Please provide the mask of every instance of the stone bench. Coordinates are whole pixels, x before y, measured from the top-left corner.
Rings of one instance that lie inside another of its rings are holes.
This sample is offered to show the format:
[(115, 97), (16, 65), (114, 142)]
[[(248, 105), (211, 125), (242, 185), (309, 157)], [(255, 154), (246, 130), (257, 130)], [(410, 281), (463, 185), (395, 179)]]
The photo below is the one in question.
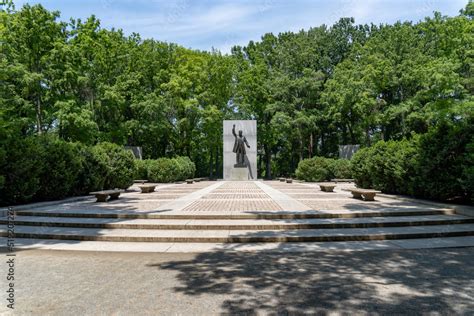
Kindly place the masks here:
[(194, 180), (192, 179), (187, 179), (185, 180), (187, 184), (193, 184), (194, 182)]
[(143, 184), (148, 182), (148, 180), (134, 180), (134, 183), (139, 183)]
[(334, 178), (336, 179), (331, 179), (331, 182), (336, 182), (334, 183), (343, 182), (354, 182), (354, 179), (344, 179)]
[(108, 197), (110, 196), (110, 199), (108, 200), (114, 200), (119, 198), (120, 193), (124, 192), (123, 191), (123, 190), (114, 189), (116, 190), (107, 190), (92, 192), (90, 192), (90, 195), (95, 195), (95, 196), (97, 200), (96, 202), (106, 202)]
[(137, 186), (141, 189), (141, 193), (150, 193), (155, 191), (155, 189), (156, 185), (154, 184), (145, 184)]
[(374, 198), (376, 194), (382, 192), (380, 191), (370, 189), (366, 189), (354, 188), (355, 189), (350, 189), (350, 191), (352, 194), (354, 198), (362, 199), (366, 201), (374, 201)]
[(291, 179), (286, 179), (286, 183), (291, 183), (294, 181)]
[(319, 184), (321, 191), (328, 192), (335, 192), (333, 191), (336, 186), (337, 185), (331, 184)]

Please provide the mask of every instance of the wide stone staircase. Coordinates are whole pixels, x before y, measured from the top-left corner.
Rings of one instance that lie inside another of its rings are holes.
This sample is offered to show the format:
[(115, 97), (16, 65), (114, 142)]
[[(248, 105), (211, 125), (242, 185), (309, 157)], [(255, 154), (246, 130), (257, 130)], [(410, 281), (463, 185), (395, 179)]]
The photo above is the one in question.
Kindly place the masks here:
[[(146, 202), (159, 201), (160, 193), (153, 195), (134, 193), (127, 196), (115, 206), (112, 201), (110, 207), (93, 207), (100, 204), (88, 201), (88, 208), (72, 203), (66, 207), (54, 205), (15, 211), (14, 228), (15, 238), (20, 245), (22, 240), (77, 241), (181, 243), (275, 243), (298, 242), (312, 243), (331, 242), (405, 240), (431, 238), (447, 238), (467, 236), (474, 236), (474, 218), (457, 214), (453, 209), (418, 204), (393, 202), (388, 200), (377, 203), (354, 201), (349, 194), (340, 191), (333, 195), (341, 198), (326, 199), (328, 195), (313, 190), (301, 193), (307, 189), (302, 187), (300, 191), (290, 192), (297, 187), (282, 187), (259, 184), (258, 193), (229, 188), (234, 193), (226, 193), (215, 185), (212, 190), (202, 186), (191, 192), (193, 200), (185, 200), (189, 194), (184, 187), (175, 188), (176, 200), (164, 203), (162, 208), (146, 210), (135, 208), (127, 208), (127, 202), (147, 198)], [(259, 194), (268, 196), (255, 199), (263, 209), (237, 209), (243, 203), (244, 194)], [(331, 209), (316, 209), (312, 206), (305, 209), (296, 208), (307, 203), (334, 203), (338, 201), (353, 206), (338, 209), (337, 205)], [(296, 209), (272, 207), (265, 208), (262, 202), (277, 201), (281, 206), (285, 203), (294, 202)], [(8, 233), (6, 229), (7, 218), (3, 216), (0, 220), (1, 225), (0, 236), (5, 238)], [(225, 194), (239, 194), (239, 199), (225, 198)], [(206, 209), (200, 208), (199, 203), (205, 203)], [(172, 202), (176, 209), (167, 208)], [(180, 201), (184, 203), (177, 211)], [(212, 209), (221, 206), (222, 210)], [(179, 188), (184, 192), (177, 194)], [(169, 191), (160, 194), (171, 194)]]

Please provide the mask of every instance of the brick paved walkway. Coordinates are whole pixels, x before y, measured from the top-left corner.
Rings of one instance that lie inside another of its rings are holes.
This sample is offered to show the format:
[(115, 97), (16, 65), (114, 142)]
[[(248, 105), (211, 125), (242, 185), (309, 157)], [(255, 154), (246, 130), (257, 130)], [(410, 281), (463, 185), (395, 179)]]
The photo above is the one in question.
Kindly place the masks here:
[[(387, 210), (431, 209), (428, 206), (412, 202), (404, 202), (384, 197), (377, 197), (375, 202), (366, 202), (352, 198), (350, 193), (341, 189), (353, 186), (353, 184), (338, 184), (333, 193), (322, 192), (316, 184), (294, 183), (290, 184), (277, 181), (263, 181), (259, 182), (245, 181), (208, 181), (191, 184), (184, 184), (158, 185), (155, 192), (142, 194), (137, 186), (132, 186), (129, 192), (123, 193), (119, 200), (105, 203), (96, 203), (93, 197), (85, 200), (58, 204), (53, 206), (35, 207), (34, 211), (93, 211), (144, 212), (151, 213), (155, 212), (175, 214), (193, 212), (229, 213), (255, 211), (307, 211), (311, 210), (326, 211)], [(24, 206), (21, 210), (29, 210), (28, 206)]]

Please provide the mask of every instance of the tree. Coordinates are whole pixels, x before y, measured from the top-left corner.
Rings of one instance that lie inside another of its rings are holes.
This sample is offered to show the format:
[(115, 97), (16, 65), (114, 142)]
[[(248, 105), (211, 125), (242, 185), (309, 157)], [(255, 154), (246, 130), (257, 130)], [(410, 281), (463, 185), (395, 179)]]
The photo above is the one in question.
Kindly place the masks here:
[(2, 14), (3, 25), (1, 34), (2, 38), (2, 51), (1, 55), (2, 65), (0, 75), (3, 79), (0, 97), (0, 104), (7, 114), (18, 122), (23, 134), (29, 134), (34, 130), (40, 134), (52, 128), (54, 124), (54, 103), (62, 98), (63, 91), (58, 89), (56, 85), (60, 80), (60, 71), (61, 65), (57, 63), (57, 55), (60, 54), (67, 37), (66, 27), (65, 23), (56, 22), (60, 12), (49, 12), (40, 5), (24, 5), (21, 11)]

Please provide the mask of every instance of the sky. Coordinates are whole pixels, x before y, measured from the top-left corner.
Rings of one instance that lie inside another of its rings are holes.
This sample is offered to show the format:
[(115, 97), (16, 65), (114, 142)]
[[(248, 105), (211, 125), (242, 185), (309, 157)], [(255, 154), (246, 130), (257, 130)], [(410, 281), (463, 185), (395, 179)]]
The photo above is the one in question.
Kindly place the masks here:
[(165, 0), (13, 0), (18, 10), (24, 3), (36, 4), (40, 3), (49, 10), (57, 10), (61, 12), (61, 20), (68, 21), (70, 17), (85, 19), (93, 14), (100, 19), (102, 27), (107, 28), (123, 29), (127, 35), (133, 32), (139, 33), (143, 39), (147, 38), (176, 43), (188, 48), (204, 50), (216, 49), (228, 54), (233, 45), (245, 45), (251, 40), (259, 40), (263, 34), (271, 32), (275, 34), (287, 31), (297, 31), (319, 26), (322, 24), (331, 25), (342, 17), (354, 17), (357, 24), (372, 23), (376, 24), (385, 23), (391, 24), (397, 21), (418, 21), (432, 15), (435, 10), (445, 15), (452, 16), (458, 15), (460, 9), (464, 8), (469, 0), (286, 0)]

